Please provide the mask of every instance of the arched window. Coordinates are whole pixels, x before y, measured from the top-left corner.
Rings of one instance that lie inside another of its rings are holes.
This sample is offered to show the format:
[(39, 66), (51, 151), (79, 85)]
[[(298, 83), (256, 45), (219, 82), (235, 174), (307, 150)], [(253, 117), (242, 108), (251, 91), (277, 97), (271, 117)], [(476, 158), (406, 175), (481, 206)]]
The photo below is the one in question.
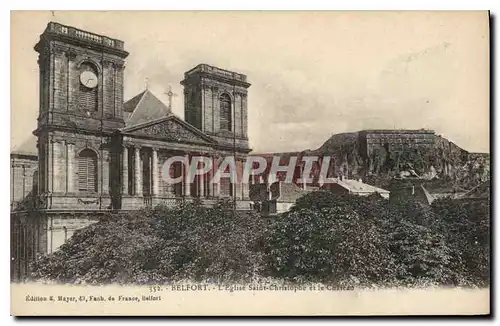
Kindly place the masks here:
[(89, 149), (84, 149), (86, 150), (81, 151), (78, 158), (78, 187), (79, 191), (90, 192), (97, 192), (97, 156), (95, 152)]
[[(99, 86), (91, 88), (85, 86), (79, 80), (79, 90), (78, 103), (81, 110), (86, 111), (98, 111), (98, 90)], [(95, 74), (95, 76), (98, 76), (98, 72), (94, 65), (88, 62), (85, 62), (80, 65), (80, 74), (85, 71), (89, 71)]]
[(231, 131), (232, 129), (232, 120), (231, 103), (231, 99), (228, 94), (222, 94), (220, 97), (220, 130), (224, 130)]

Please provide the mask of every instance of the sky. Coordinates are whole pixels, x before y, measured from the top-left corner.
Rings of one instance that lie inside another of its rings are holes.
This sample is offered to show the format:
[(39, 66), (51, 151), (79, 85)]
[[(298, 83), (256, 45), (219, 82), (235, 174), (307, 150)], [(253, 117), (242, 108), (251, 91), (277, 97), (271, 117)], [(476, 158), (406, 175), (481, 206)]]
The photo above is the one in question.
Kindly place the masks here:
[(489, 34), (487, 12), (202, 12), (112, 12), (40, 11), (36, 12), (13, 12), (11, 16), (11, 148), (20, 147), (36, 127), (38, 111), (38, 77), (37, 54), (33, 49), (49, 20), (123, 40), (130, 55), (126, 60), (124, 96), (126, 101), (144, 90), (147, 77), (149, 89), (164, 103), (169, 103), (165, 91), (170, 87), (178, 96), (173, 98), (173, 113), (184, 118), (182, 81), (184, 73), (201, 62), (246, 74), (250, 83), (248, 98), (249, 141), (254, 152), (270, 152), (293, 151), (319, 148), (332, 134), (370, 129), (432, 129), (466, 150), (474, 152), (489, 152)]

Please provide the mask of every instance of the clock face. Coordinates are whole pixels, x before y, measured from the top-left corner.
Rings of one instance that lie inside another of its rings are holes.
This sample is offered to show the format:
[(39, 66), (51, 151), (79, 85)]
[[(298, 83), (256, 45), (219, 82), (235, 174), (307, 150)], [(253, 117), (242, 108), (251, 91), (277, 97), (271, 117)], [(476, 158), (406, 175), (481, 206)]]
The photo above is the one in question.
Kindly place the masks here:
[(98, 84), (98, 79), (96, 75), (93, 72), (89, 71), (83, 71), (80, 75), (80, 80), (82, 84), (83, 85), (88, 88), (95, 88)]

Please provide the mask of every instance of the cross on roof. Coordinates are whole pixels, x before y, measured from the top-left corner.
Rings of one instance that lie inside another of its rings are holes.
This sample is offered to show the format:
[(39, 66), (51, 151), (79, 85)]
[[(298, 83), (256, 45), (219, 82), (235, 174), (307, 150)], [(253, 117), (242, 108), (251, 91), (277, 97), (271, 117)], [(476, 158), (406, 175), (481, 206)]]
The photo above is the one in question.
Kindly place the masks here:
[(171, 112), (172, 109), (172, 98), (177, 96), (178, 95), (174, 93), (173, 94), (172, 89), (170, 85), (167, 92), (165, 92), (163, 93), (167, 95), (169, 100), (168, 107)]

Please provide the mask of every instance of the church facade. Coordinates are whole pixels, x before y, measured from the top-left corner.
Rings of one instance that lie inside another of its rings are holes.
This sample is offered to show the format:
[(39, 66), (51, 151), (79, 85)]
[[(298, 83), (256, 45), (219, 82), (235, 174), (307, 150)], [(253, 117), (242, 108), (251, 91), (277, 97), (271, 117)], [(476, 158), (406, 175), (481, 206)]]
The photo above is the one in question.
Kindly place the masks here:
[[(104, 211), (131, 210), (163, 204), (170, 205), (197, 197), (209, 205), (222, 197), (234, 198), (239, 209), (249, 209), (248, 183), (240, 181), (234, 184), (224, 177), (217, 183), (210, 182), (217, 165), (204, 175), (197, 175), (191, 183), (189, 168), (180, 162), (173, 164), (168, 171), (171, 177), (181, 177), (180, 182), (169, 184), (162, 176), (162, 167), (169, 157), (184, 156), (188, 162), (194, 156), (210, 157), (215, 163), (228, 156), (235, 157), (237, 169), (242, 170), (247, 155), (250, 151), (247, 130), (247, 101), (249, 84), (245, 75), (204, 64), (200, 64), (185, 73), (183, 80), (185, 121), (172, 113), (170, 105), (165, 105), (147, 89), (125, 103), (123, 98), (125, 63), (128, 54), (122, 41), (56, 23), (50, 21), (34, 48), (38, 55), (40, 89), (38, 127), (33, 133), (37, 139), (37, 156), (11, 154), (12, 167), (20, 160), (29, 167), (30, 175), (23, 174), (11, 175), (12, 197), (13, 256), (25, 260), (39, 252), (52, 252), (69, 238), (73, 231), (95, 221), (99, 213)], [(26, 239), (30, 239), (28, 247), (23, 249)]]

